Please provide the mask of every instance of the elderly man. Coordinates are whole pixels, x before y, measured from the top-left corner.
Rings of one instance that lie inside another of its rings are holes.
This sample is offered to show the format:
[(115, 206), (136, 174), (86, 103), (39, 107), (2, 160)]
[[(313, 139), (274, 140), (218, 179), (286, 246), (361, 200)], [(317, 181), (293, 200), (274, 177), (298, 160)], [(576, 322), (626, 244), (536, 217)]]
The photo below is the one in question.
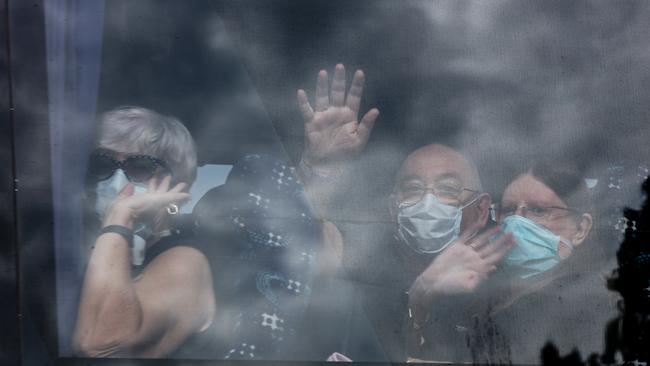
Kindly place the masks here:
[[(472, 292), (494, 270), (495, 266), (514, 245), (511, 235), (503, 235), (493, 242), (488, 241), (498, 233), (498, 228), (478, 234), (487, 225), (491, 198), (482, 190), (477, 168), (459, 152), (445, 146), (432, 144), (413, 151), (402, 164), (389, 199), (386, 219), (363, 223), (351, 223), (331, 217), (326, 218), (334, 224), (327, 226), (331, 245), (339, 251), (345, 273), (361, 286), (365, 312), (372, 323), (387, 358), (391, 361), (404, 361), (407, 355), (405, 349), (407, 334), (404, 325), (408, 313), (412, 329), (420, 330), (429, 317), (429, 309), (436, 306), (438, 299)], [(347, 171), (351, 157), (363, 150), (379, 111), (373, 108), (357, 121), (364, 80), (363, 71), (356, 71), (347, 96), (345, 92), (345, 68), (339, 64), (336, 68), (329, 93), (327, 71), (319, 72), (313, 108), (304, 90), (297, 91), (298, 102), (305, 121), (306, 148), (300, 165), (309, 190), (318, 209), (326, 216), (331, 194), (335, 194), (329, 187), (338, 187)], [(417, 343), (425, 342), (419, 333)]]

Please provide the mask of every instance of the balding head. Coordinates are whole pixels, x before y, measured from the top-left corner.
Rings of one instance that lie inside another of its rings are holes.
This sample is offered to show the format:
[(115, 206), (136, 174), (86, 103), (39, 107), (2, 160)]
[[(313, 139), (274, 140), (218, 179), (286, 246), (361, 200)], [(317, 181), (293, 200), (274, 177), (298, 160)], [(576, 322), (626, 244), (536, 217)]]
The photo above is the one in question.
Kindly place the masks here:
[(413, 151), (406, 159), (402, 165), (397, 176), (396, 185), (400, 184), (405, 178), (413, 177), (417, 177), (426, 183), (432, 183), (446, 177), (458, 179), (464, 188), (468, 188), (477, 191), (482, 191), (482, 188), (478, 172), (475, 165), (459, 152), (446, 146), (437, 144), (430, 144)]

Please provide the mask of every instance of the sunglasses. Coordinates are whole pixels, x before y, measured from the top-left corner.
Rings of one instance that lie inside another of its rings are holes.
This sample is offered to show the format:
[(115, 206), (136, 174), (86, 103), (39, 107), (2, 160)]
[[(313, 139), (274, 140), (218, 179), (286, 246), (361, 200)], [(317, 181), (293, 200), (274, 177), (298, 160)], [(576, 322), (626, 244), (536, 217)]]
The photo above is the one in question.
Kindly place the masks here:
[(139, 183), (145, 183), (157, 173), (159, 167), (170, 173), (172, 173), (163, 160), (147, 155), (128, 155), (125, 159), (120, 161), (115, 159), (105, 152), (96, 152), (91, 155), (89, 166), (89, 178), (95, 181), (101, 181), (110, 178), (117, 169), (122, 169), (130, 182)]

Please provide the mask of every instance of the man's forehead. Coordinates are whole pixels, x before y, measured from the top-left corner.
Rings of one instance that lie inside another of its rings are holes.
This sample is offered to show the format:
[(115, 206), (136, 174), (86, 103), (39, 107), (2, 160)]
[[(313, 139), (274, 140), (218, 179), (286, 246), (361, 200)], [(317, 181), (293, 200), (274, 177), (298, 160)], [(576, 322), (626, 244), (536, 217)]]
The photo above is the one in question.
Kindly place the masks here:
[(467, 160), (459, 153), (451, 149), (440, 146), (431, 146), (431, 147), (420, 149), (411, 154), (403, 164), (398, 177), (399, 182), (408, 179), (420, 179), (426, 182), (432, 182), (447, 178), (459, 179), (464, 184), (469, 184), (471, 179), (471, 168)]

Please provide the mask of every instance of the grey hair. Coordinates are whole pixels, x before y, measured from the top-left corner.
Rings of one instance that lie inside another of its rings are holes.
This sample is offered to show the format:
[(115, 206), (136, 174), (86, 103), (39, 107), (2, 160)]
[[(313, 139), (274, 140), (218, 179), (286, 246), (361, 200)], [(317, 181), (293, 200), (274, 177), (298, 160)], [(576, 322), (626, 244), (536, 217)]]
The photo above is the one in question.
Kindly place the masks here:
[(196, 178), (197, 160), (195, 143), (186, 127), (176, 118), (163, 115), (146, 108), (134, 106), (122, 106), (111, 110), (101, 115), (98, 121), (97, 136), (97, 147), (127, 154), (142, 154), (151, 155), (165, 161), (172, 173), (175, 180), (179, 182), (184, 182), (191, 185)]

